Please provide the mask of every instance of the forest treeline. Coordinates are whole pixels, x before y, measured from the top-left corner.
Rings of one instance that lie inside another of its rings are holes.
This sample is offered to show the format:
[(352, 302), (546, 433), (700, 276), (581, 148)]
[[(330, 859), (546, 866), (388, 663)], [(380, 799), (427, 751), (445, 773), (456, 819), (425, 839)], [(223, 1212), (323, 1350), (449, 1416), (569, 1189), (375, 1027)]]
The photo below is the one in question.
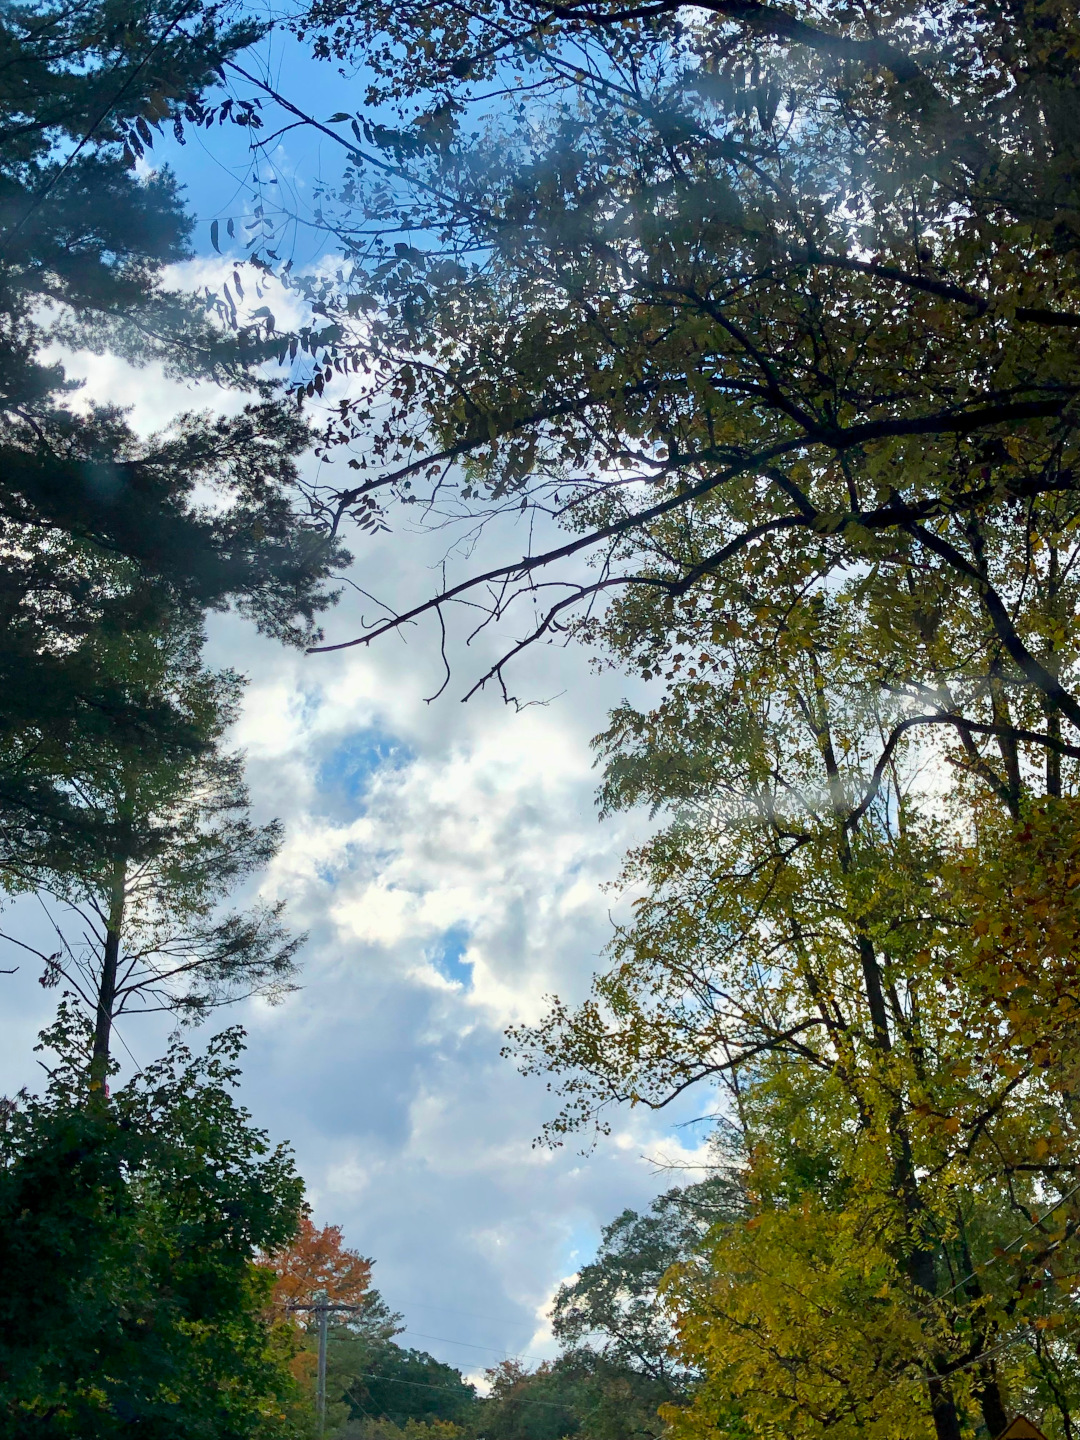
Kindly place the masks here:
[[(233, 1097), (243, 1037), (235, 1028), (120, 1080), (117, 1021), (153, 1009), (195, 1022), (241, 996), (286, 994), (302, 945), (278, 904), (230, 905), (281, 844), (280, 826), (256, 824), (230, 734), (244, 679), (205, 664), (206, 619), (227, 609), (280, 643), (327, 651), (423, 623), (450, 658), (460, 616), (505, 641), (486, 671), (447, 670), (446, 686), (524, 696), (530, 644), (573, 643), (652, 688), (596, 724), (602, 810), (644, 807), (657, 823), (621, 875), (632, 908), (582, 1004), (553, 997), (545, 1020), (507, 1034), (507, 1055), (558, 1093), (546, 1141), (602, 1143), (615, 1106), (665, 1107), (693, 1092), (716, 1121), (706, 1214), (691, 1186), (607, 1231), (600, 1256), (556, 1302), (565, 1355), (536, 1374), (497, 1368), (487, 1400), (395, 1341), (391, 1314), (334, 1327), (335, 1425), (378, 1440), (534, 1432), (771, 1440), (992, 1440), (1022, 1411), (1053, 1440), (1074, 1440), (1080, 1391), (1080, 624), (1080, 15), (1073, 0), (894, 0), (890, 3), (641, 0), (311, 0), (274, 23), (355, 91), (354, 109), (327, 116), (261, 77), (262, 19), (201, 0), (9, 4), (0, 15), (0, 878), (9, 895), (38, 895), (51, 919), (48, 943), (12, 935), (4, 951), (59, 993), (42, 1091), (4, 1101), (0, 1149), (0, 1435), (226, 1437), (304, 1433), (307, 1331), (276, 1305), (274, 1259), (303, 1239), (300, 1177)], [(228, 417), (198, 412), (147, 436), (119, 408), (82, 401), (67, 356), (105, 354), (229, 392)], [(209, 148), (233, 134), (258, 163), (244, 197), (206, 229), (218, 287), (183, 288), (195, 221), (167, 163), (196, 130)], [(425, 526), (465, 538), (412, 609), (328, 607), (363, 568), (368, 537), (398, 546), (403, 571)], [(262, 162), (311, 136), (322, 147), (318, 184), (303, 192)], [(420, 1373), (461, 1409), (423, 1410)]]
[(404, 1323), (372, 1285), (372, 1262), (344, 1245), (339, 1227), (317, 1228), (306, 1218), (295, 1241), (260, 1262), (275, 1275), (271, 1306), (277, 1322), (292, 1320), (290, 1369), (302, 1396), (294, 1402), (296, 1416), (310, 1414), (317, 1364), (317, 1323), (308, 1312), (290, 1312), (289, 1305), (308, 1302), (315, 1293), (353, 1310), (334, 1313), (327, 1334), (326, 1434), (337, 1440), (560, 1440), (577, 1435), (584, 1440), (647, 1440), (665, 1433), (660, 1407), (685, 1403), (696, 1377), (673, 1353), (671, 1324), (658, 1295), (664, 1275), (677, 1263), (691, 1261), (718, 1220), (736, 1218), (744, 1200), (729, 1178), (717, 1176), (663, 1193), (643, 1215), (627, 1209), (604, 1228), (596, 1257), (557, 1290), (551, 1311), (559, 1358), (531, 1366), (510, 1357), (484, 1370), (480, 1388), (454, 1367), (398, 1341)]

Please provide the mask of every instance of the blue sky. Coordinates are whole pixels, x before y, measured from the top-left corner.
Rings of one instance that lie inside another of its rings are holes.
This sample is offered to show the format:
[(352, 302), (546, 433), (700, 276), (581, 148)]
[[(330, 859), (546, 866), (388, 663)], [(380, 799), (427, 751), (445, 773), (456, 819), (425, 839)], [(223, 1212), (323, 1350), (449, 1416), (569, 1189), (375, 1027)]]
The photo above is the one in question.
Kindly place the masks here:
[[(474, 1373), (508, 1354), (539, 1358), (554, 1353), (543, 1312), (556, 1286), (592, 1255), (602, 1224), (675, 1182), (656, 1162), (693, 1162), (700, 1130), (672, 1128), (710, 1106), (704, 1094), (663, 1117), (630, 1111), (613, 1117), (615, 1133), (589, 1157), (532, 1145), (554, 1103), (541, 1080), (521, 1078), (499, 1054), (506, 1025), (539, 1018), (546, 993), (581, 998), (608, 938), (614, 896), (600, 887), (616, 875), (622, 853), (646, 828), (643, 816), (597, 823), (590, 739), (632, 685), (619, 675), (595, 673), (579, 651), (548, 646), (526, 655), (515, 673), (516, 689), (539, 703), (519, 713), (485, 692), (463, 706), (458, 699), (508, 634), (484, 636), (469, 649), (450, 631), (454, 682), (437, 702), (425, 703), (441, 677), (435, 635), (422, 629), (367, 649), (306, 658), (258, 638), (240, 621), (226, 616), (211, 623), (210, 659), (251, 677), (235, 740), (246, 749), (257, 817), (280, 816), (288, 828), (284, 850), (260, 884), (267, 898), (286, 897), (294, 925), (309, 930), (301, 989), (275, 1009), (256, 1002), (239, 1008), (249, 1034), (243, 1095), (259, 1122), (295, 1147), (317, 1222), (342, 1224), (348, 1242), (376, 1260), (376, 1282), (408, 1324), (404, 1339)], [(250, 211), (254, 201), (238, 130), (224, 144), (217, 130), (180, 148), (166, 141), (151, 160), (168, 156), (188, 188), (200, 258), (177, 277), (187, 283), (215, 282), (230, 272), (209, 246), (209, 221)], [(176, 384), (155, 371), (74, 356), (69, 368), (87, 378), (87, 393), (131, 406), (135, 422), (151, 429), (185, 408), (236, 406), (239, 398)], [(357, 579), (401, 607), (430, 586), (448, 539), (402, 528), (355, 542)], [(32, 964), (4, 980), (6, 1005), (0, 1020), (0, 1092), (35, 1083), (34, 1033), (49, 1017), (54, 996), (38, 987)], [(294, 42), (277, 35), (260, 57), (287, 90), (324, 115), (358, 105), (357, 89), (299, 54)], [(327, 156), (311, 141), (286, 137), (272, 164), (299, 197), (309, 193)], [(121, 1031), (137, 1062), (164, 1043), (161, 1023), (132, 1020)], [(18, 902), (5, 918), (6, 929), (31, 937), (43, 922), (29, 902)], [(361, 603), (346, 596), (327, 625), (334, 638), (354, 633)], [(506, 532), (482, 540), (474, 562), (507, 541)]]

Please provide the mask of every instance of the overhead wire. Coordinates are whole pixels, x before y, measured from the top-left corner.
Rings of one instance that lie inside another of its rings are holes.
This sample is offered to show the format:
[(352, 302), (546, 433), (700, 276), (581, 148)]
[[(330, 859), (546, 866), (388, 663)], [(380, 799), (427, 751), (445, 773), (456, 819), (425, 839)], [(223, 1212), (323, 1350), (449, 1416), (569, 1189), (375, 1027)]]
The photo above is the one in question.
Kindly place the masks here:
[(922, 1309), (915, 1312), (917, 1314), (925, 1313), (939, 1302), (947, 1298), (998, 1261), (1002, 1259), (1027, 1235), (1040, 1227), (1047, 1217), (1055, 1212), (1063, 1204), (1080, 1190), (1079, 1182), (1065, 1193), (1047, 1210), (1016, 1235), (1011, 1241), (986, 1260), (974, 1267), (972, 1271), (940, 1295), (932, 1297)]
[[(405, 1380), (394, 1377), (365, 1372), (355, 1372), (353, 1378), (371, 1379), (394, 1384), (405, 1385), (449, 1393), (460, 1394), (460, 1387), (436, 1385), (424, 1382)], [(569, 1408), (564, 1404), (550, 1401), (528, 1400), (521, 1400), (514, 1403), (528, 1407), (553, 1408), (563, 1410)]]
[(486, 1351), (502, 1355), (508, 1358), (532, 1359), (541, 1362), (546, 1358), (515, 1351), (513, 1352), (497, 1347), (456, 1340), (448, 1337), (441, 1337), (409, 1330), (405, 1330), (400, 1333), (441, 1343), (452, 1344)]

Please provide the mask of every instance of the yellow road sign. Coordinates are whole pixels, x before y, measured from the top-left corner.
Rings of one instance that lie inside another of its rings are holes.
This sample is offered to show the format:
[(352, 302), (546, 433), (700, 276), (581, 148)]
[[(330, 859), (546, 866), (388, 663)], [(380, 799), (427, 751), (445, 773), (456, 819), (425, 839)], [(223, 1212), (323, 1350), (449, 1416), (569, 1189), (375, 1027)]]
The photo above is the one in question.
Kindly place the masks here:
[(1011, 1422), (996, 1440), (1047, 1440), (1040, 1430), (1023, 1416), (1019, 1416)]

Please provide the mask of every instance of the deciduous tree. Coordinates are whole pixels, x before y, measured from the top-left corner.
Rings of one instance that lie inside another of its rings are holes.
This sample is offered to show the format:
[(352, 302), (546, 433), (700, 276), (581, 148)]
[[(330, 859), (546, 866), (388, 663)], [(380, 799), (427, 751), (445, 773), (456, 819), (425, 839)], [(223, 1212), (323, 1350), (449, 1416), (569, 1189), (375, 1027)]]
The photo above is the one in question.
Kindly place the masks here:
[(117, 1089), (108, 1101), (87, 1107), (85, 1096), (92, 1059), (92, 1031), (84, 1018), (63, 1006), (57, 1024), (43, 1036), (43, 1049), (54, 1052), (45, 1094), (5, 1101), (0, 1138), (0, 1432), (14, 1440), (92, 1440), (136, 1434), (163, 1440), (245, 1440), (290, 1433), (283, 1416), (292, 1385), (285, 1366), (287, 1351), (264, 1316), (270, 1278), (253, 1263), (259, 1250), (280, 1246), (294, 1231), (303, 1191), (287, 1149), (273, 1147), (233, 1098), (242, 1033), (234, 1030), (217, 1037), (200, 1059), (175, 1043), (167, 1056)]
[[(687, 1363), (701, 1366), (705, 1387), (680, 1426), (799, 1433), (957, 1434), (975, 1422), (996, 1433), (1020, 1398), (1036, 1401), (1050, 1429), (1068, 1435), (1076, 1405), (1072, 1359), (1077, 1213), (1074, 984), (1075, 762), (1048, 772), (1029, 751), (969, 749), (950, 727), (904, 726), (908, 697), (881, 690), (872, 664), (883, 652), (860, 576), (799, 614), (778, 585), (752, 625), (724, 606), (681, 611), (675, 656), (667, 612), (647, 619), (633, 601), (608, 631), (624, 655), (650, 670), (662, 659), (671, 676), (665, 700), (648, 715), (623, 707), (604, 739), (607, 804), (668, 807), (672, 822), (630, 859), (626, 879), (638, 890), (636, 916), (615, 940), (613, 963), (578, 1010), (556, 1004), (546, 1025), (514, 1036), (531, 1066), (560, 1073), (568, 1105), (552, 1128), (556, 1140), (618, 1100), (664, 1107), (693, 1084), (721, 1084), (742, 1138), (749, 1219), (718, 1230), (708, 1275), (690, 1268), (674, 1292)], [(747, 577), (748, 611), (760, 581)]]
[(328, 1225), (318, 1229), (306, 1214), (301, 1218), (297, 1234), (288, 1247), (272, 1255), (264, 1262), (274, 1273), (274, 1302), (276, 1308), (283, 1310), (290, 1304), (308, 1304), (322, 1291), (331, 1302), (361, 1306), (370, 1293), (372, 1261), (344, 1245), (341, 1227)]
[[(531, 548), (482, 575), (467, 572), (407, 618), (467, 598), (498, 614), (521, 591), (541, 602), (536, 635), (554, 635), (580, 607), (628, 588), (684, 597), (715, 573), (735, 578), (767, 552), (789, 577), (869, 570), (894, 627), (932, 628), (938, 595), (959, 593), (993, 639), (1001, 686), (1039, 699), (1050, 728), (1080, 720), (1080, 703), (1059, 675), (1054, 640), (1028, 624), (1023, 576), (1034, 563), (1044, 590), (1068, 573), (1050, 558), (1073, 516), (1077, 323), (1075, 13), (1054, 3), (956, 8), (930, 0), (862, 13), (827, 3), (804, 19), (773, 5), (584, 4), (354, 5), (318, 0), (304, 25), (322, 54), (366, 62), (366, 105), (399, 106), (397, 125), (343, 114), (320, 126), (340, 142), (346, 172), (338, 193), (321, 196), (322, 213), (348, 257), (341, 274), (300, 282), (322, 326), (305, 337), (319, 391), (346, 359), (361, 360), (368, 381), (326, 411), (326, 445), (356, 444), (357, 484), (336, 494), (338, 511), (430, 496), (439, 520), (527, 510)], [(364, 643), (407, 617), (391, 615), (349, 642)], [(596, 559), (591, 579), (572, 569), (575, 554)], [(1000, 725), (979, 710), (957, 705), (963, 719)]]
[(611, 1367), (612, 1373), (629, 1368), (655, 1382), (649, 1397), (654, 1420), (657, 1405), (680, 1397), (686, 1376), (677, 1363), (669, 1317), (659, 1300), (658, 1291), (668, 1270), (692, 1257), (713, 1228), (736, 1217), (743, 1206), (737, 1180), (725, 1173), (693, 1185), (678, 1187), (660, 1195), (643, 1215), (628, 1209), (604, 1227), (595, 1259), (582, 1267), (575, 1278), (558, 1288), (553, 1306), (553, 1331), (562, 1344), (572, 1351), (591, 1350)]

